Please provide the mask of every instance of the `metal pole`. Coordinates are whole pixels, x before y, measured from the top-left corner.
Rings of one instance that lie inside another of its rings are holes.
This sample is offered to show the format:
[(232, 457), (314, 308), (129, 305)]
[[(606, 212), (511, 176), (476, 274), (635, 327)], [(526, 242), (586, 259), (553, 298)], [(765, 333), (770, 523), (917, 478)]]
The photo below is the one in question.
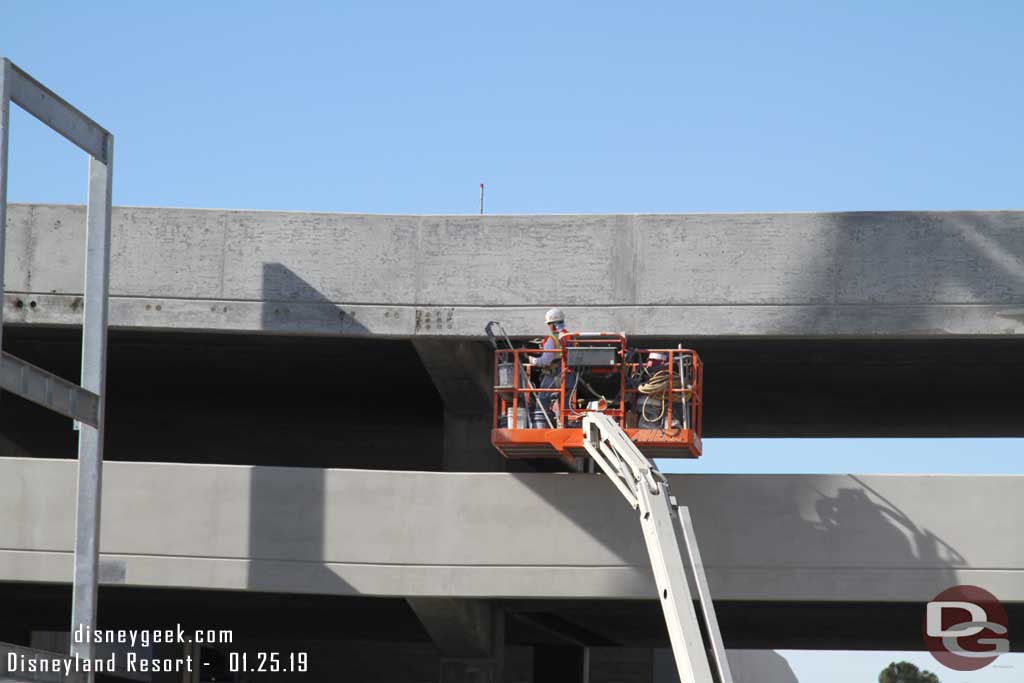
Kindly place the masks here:
[(718, 683), (732, 683), (733, 679), (713, 602), (706, 574), (689, 510), (683, 506), (677, 506), (676, 511), (683, 539), (689, 558), (698, 595), (698, 599), (703, 615), (712, 657), (712, 663), (715, 669)]
[(10, 83), (8, 75), (10, 62), (3, 58), (0, 62), (0, 349), (2, 349), (2, 337), (4, 290), (3, 276), (4, 268), (7, 203), (7, 180), (9, 125), (9, 112), (10, 102), (9, 93)]
[[(92, 659), (94, 649), (91, 642), (76, 642), (75, 634), (79, 629), (90, 632), (95, 628), (99, 555), (99, 526), (100, 522), (105, 400), (110, 235), (112, 204), (113, 137), (108, 135), (105, 143), (106, 161), (90, 158), (87, 221), (82, 360), (82, 386), (99, 396), (97, 428), (80, 423), (79, 450), (79, 465), (72, 619), (71, 655)], [(87, 680), (91, 683), (94, 675), (90, 673)]]
[(484, 183), (480, 183), (480, 214), (483, 215), (484, 211)]

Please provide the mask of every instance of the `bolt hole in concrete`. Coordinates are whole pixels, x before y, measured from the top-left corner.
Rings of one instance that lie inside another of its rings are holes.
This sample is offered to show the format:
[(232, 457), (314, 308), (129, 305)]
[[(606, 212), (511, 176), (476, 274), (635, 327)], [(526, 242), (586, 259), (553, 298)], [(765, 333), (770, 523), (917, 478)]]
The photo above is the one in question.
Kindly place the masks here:
[(35, 309), (37, 305), (38, 304), (34, 301), (30, 301), (29, 306), (31, 309)]
[(668, 595), (668, 593), (667, 589), (664, 589), (663, 592), (663, 599), (667, 599)]
[(21, 309), (24, 307), (24, 303), (22, 300), (18, 299), (15, 302), (15, 306), (17, 309)]

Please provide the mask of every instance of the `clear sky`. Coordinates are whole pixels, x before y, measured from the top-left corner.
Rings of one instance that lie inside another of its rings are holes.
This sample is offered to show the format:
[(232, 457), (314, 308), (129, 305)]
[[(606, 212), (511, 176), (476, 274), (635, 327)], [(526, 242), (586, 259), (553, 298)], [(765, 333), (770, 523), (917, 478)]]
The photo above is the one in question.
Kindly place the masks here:
[[(0, 51), (116, 133), (115, 204), (397, 213), (475, 213), (480, 182), (486, 183), (488, 213), (772, 211), (1023, 208), (1024, 5), (1014, 1), (958, 2), (527, 2), (505, 3), (344, 2), (44, 2), (0, 0)], [(705, 459), (684, 469), (712, 471), (1024, 473), (1021, 440), (709, 440)], [(16, 108), (12, 108), (10, 201), (83, 202), (85, 195), (85, 156)], [(832, 682), (862, 681), (837, 658)], [(970, 680), (995, 681), (988, 669)]]

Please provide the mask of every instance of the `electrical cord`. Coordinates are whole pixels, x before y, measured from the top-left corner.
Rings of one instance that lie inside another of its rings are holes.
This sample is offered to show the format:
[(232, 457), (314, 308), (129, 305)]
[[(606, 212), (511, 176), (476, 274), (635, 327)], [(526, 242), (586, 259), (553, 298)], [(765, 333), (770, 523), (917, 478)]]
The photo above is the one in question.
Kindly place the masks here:
[[(669, 392), (669, 374), (668, 370), (659, 370), (651, 376), (648, 382), (640, 384), (637, 388), (638, 392), (644, 395), (644, 399), (641, 408), (641, 417), (648, 422), (659, 422), (665, 417), (667, 401), (664, 399)], [(657, 398), (661, 400), (661, 405), (660, 414), (656, 416), (648, 416), (647, 411), (647, 407), (648, 403), (651, 398)]]

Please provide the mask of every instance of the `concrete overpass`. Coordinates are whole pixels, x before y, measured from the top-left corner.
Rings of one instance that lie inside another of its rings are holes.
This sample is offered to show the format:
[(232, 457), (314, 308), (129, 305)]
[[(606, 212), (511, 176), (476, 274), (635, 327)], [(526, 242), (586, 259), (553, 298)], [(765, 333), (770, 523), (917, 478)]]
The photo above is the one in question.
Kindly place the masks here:
[[(656, 604), (634, 605), (632, 620), (602, 618), (593, 601), (646, 601), (656, 592), (635, 515), (603, 478), (563, 474), (441, 473), (110, 462), (106, 470), (102, 530), (103, 575), (107, 586), (395, 598), (478, 598), (503, 601), (510, 610), (553, 612), (618, 644), (658, 643), (664, 637)], [(1014, 530), (1024, 514), (1024, 477), (797, 475), (673, 475), (672, 490), (691, 507), (714, 595), (726, 606), (725, 640), (763, 647), (806, 642), (807, 625), (794, 618), (781, 622), (768, 635), (750, 613), (786, 605), (804, 605), (805, 616), (826, 617), (828, 610), (873, 603), (881, 611), (924, 602), (956, 582), (984, 585), (1008, 603), (1024, 604), (1024, 544)], [(72, 570), (75, 463), (62, 459), (0, 459), (0, 517), (18, 522), (0, 528), (0, 581), (68, 583)], [(851, 633), (862, 627), (868, 642), (883, 643), (895, 629), (877, 631), (878, 611), (871, 611), (844, 626)]]
[[(489, 368), (481, 331), (486, 320), (501, 319), (513, 335), (536, 335), (543, 310), (558, 302), (579, 329), (623, 329), (647, 342), (683, 340), (700, 351), (708, 366), (706, 436), (1024, 436), (1024, 399), (1015, 388), (1024, 382), (1020, 336), (1024, 323), (1024, 212), (931, 212), (589, 216), (386, 216), (174, 209), (115, 208), (113, 224), (111, 377), (126, 393), (146, 395), (149, 404), (182, 388), (178, 376), (231, 393), (256, 367), (289, 387), (299, 375), (309, 390), (289, 396), (290, 405), (335, 389), (341, 377), (364, 375), (367, 353), (385, 354), (378, 369), (388, 383), (395, 361), (403, 378), (426, 403), (444, 400), (444, 410), (467, 413), (487, 399), (480, 378)], [(74, 365), (75, 338), (58, 334), (80, 321), (82, 207), (12, 204), (9, 217), (5, 344), (46, 367)], [(279, 377), (286, 358), (294, 377)], [(135, 400), (124, 411), (146, 410)]]
[[(868, 212), (846, 213), (510, 216), (402, 216), (140, 208), (114, 208), (110, 325), (121, 328), (372, 336), (480, 336), (484, 323), (499, 314), (512, 334), (536, 334), (540, 312), (557, 301), (574, 320), (593, 330), (627, 330), (638, 336), (942, 337), (968, 335), (1003, 336), (1024, 333), (1024, 212)], [(5, 311), (12, 323), (73, 324), (78, 320), (84, 207), (11, 204)]]
[[(104, 618), (138, 624), (148, 614), (183, 614), (200, 624), (233, 613), (233, 626), (262, 628), (264, 637), (322, 634), (426, 640), (472, 604), (510, 613), (508, 642), (535, 645), (556, 634), (578, 644), (647, 647), (663, 644), (664, 634), (635, 522), (609, 486), (594, 478), (523, 473), (458, 474), (454, 471), (506, 469), (487, 444), (487, 352), (480, 338), (485, 321), (500, 318), (515, 336), (534, 336), (544, 309), (557, 302), (584, 329), (625, 330), (644, 341), (681, 340), (698, 349), (707, 364), (705, 436), (1024, 436), (1024, 354), (1024, 212), (579, 216), (394, 216), (120, 208), (114, 212), (106, 486), (104, 504)], [(1020, 614), (1024, 548), (1014, 541), (1013, 520), (1020, 518), (1020, 479), (992, 477), (677, 477), (673, 487), (692, 508), (730, 647), (917, 647), (922, 602), (957, 581), (986, 585)], [(70, 563), (74, 436), (66, 421), (6, 395), (0, 417), (0, 516), (16, 521), (0, 529), (0, 594), (40, 630), (63, 628)], [(81, 319), (79, 247), (85, 212), (79, 207), (15, 204), (9, 212), (4, 345), (17, 356), (73, 377), (79, 352), (74, 329)], [(24, 623), (0, 619), (0, 640), (25, 643)], [(259, 622), (267, 609), (283, 617), (276, 623)]]

